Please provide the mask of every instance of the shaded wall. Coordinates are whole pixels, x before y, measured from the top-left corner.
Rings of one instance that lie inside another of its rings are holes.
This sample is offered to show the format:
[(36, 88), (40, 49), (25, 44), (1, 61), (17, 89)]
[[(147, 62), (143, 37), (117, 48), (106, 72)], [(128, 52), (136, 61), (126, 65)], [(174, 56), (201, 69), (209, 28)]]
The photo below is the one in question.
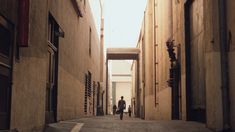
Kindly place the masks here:
[(235, 131), (235, 96), (235, 81), (233, 81), (235, 78), (235, 70), (234, 68), (235, 64), (234, 59), (235, 61), (235, 27), (234, 22), (235, 24), (235, 17), (233, 13), (235, 8), (235, 1), (231, 0), (227, 0), (227, 21), (228, 39), (228, 57), (229, 65), (228, 67), (229, 77), (230, 101), (230, 118), (231, 122), (232, 130)]
[[(141, 49), (140, 69), (141, 87), (141, 104), (145, 109), (143, 116), (146, 119), (171, 119), (171, 89), (167, 86), (167, 81), (169, 78), (169, 59), (165, 43), (169, 40), (174, 40), (176, 57), (180, 63), (179, 104), (179, 111), (180, 119), (185, 120), (191, 120), (203, 122), (210, 128), (214, 130), (219, 131), (223, 129), (223, 113), (222, 96), (220, 44), (219, 15), (219, 9), (218, 0), (205, 0), (191, 1), (189, 0), (166, 1), (154, 0), (156, 1), (149, 0), (145, 12), (145, 17), (143, 22), (137, 47)], [(234, 45), (233, 41), (234, 35), (234, 22), (235, 20), (232, 14), (233, 8), (235, 4), (232, 0), (228, 0), (226, 5), (227, 15), (227, 35), (228, 43), (226, 44), (228, 56), (228, 66), (227, 71), (229, 76), (230, 122), (232, 130), (234, 125), (234, 94), (234, 68)]]
[(141, 82), (140, 87), (140, 109), (141, 117), (147, 119), (167, 119), (167, 120), (171, 119), (171, 89), (168, 87), (167, 82), (169, 78), (169, 74), (170, 62), (167, 51), (166, 44), (167, 41), (172, 39), (172, 32), (171, 9), (168, 8), (171, 7), (171, 1), (163, 1), (157, 0), (153, 1), (148, 1), (148, 3), (145, 12), (145, 17), (144, 17), (140, 34), (138, 44), (137, 46), (141, 49), (140, 60), (140, 78)]
[[(19, 49), (19, 60), (14, 60), (12, 95), (11, 119), (10, 124), (11, 129), (17, 129), (20, 131), (40, 131), (43, 129), (45, 121), (45, 114), (46, 80), (46, 75), (47, 71), (46, 67), (47, 43), (47, 0), (41, 1), (35, 1), (30, 3), (29, 26), (29, 47)], [(18, 15), (18, 11), (14, 13)], [(17, 34), (17, 29), (15, 31)]]
[(172, 40), (172, 9), (171, 4), (172, 4), (171, 0), (162, 1), (160, 0), (155, 0), (155, 5), (156, 5), (154, 10), (155, 18), (154, 16), (155, 22), (154, 26), (155, 28), (155, 44), (156, 54), (155, 52), (156, 68), (155, 70), (156, 74), (155, 84), (156, 90), (156, 101), (155, 108), (156, 114), (154, 114), (155, 118), (156, 119), (160, 119), (169, 120), (171, 119), (172, 111), (172, 107), (171, 109), (172, 104), (171, 99), (171, 89), (168, 85), (167, 81), (169, 80), (169, 76), (170, 62), (169, 56), (167, 51), (166, 42)]
[[(58, 1), (54, 0), (50, 1), (44, 0), (36, 0), (34, 1), (30, 1), (29, 32), (29, 47), (19, 48), (19, 60), (14, 55), (13, 74), (12, 96), (11, 115), (10, 125), (11, 129), (16, 129), (20, 131), (42, 131), (45, 124), (45, 113), (46, 91), (47, 63), (47, 52), (48, 48), (47, 35), (48, 16), (50, 12), (65, 34), (65, 38), (59, 38), (59, 50), (58, 89), (57, 120), (66, 120), (85, 116), (84, 111), (84, 103), (85, 75), (89, 70), (92, 74), (92, 82), (95, 81), (96, 85), (100, 80), (100, 72), (95, 69), (100, 68), (100, 50), (99, 41), (94, 23), (88, 2), (86, 3), (86, 7), (80, 7), (84, 17), (78, 17), (72, 5), (71, 1)], [(4, 0), (0, 2), (0, 13), (2, 14), (14, 24), (15, 28), (15, 35), (17, 35), (18, 3), (16, 0)], [(91, 56), (89, 56), (89, 32), (91, 28)], [(16, 39), (14, 42), (16, 52)], [(94, 113), (90, 112), (90, 116)], [(93, 98), (91, 98), (91, 103)]]
[[(53, 1), (49, 1), (49, 10), (65, 33), (65, 38), (62, 38), (59, 43), (59, 64), (58, 97), (59, 95), (58, 102), (58, 120), (62, 120), (81, 117), (84, 116), (84, 109), (85, 79), (85, 75), (89, 71), (92, 76), (92, 83), (91, 85), (93, 88), (94, 82), (97, 87), (97, 83), (100, 79), (99, 74), (100, 76), (99, 66), (100, 58), (100, 52), (99, 41), (93, 18), (91, 12), (90, 7), (88, 1), (85, 6), (82, 2), (80, 7), (83, 17), (78, 17), (70, 1)], [(91, 41), (91, 53), (89, 56), (89, 41)], [(88, 102), (92, 103), (93, 98), (88, 98)], [(92, 114), (91, 110), (89, 110), (88, 115)], [(92, 105), (89, 107), (93, 107)]]

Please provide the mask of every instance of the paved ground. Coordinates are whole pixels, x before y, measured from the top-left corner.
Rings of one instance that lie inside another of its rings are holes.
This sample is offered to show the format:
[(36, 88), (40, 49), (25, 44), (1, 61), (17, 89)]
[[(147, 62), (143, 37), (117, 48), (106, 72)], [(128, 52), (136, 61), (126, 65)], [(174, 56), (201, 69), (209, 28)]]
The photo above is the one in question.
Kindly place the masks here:
[(212, 132), (206, 128), (204, 124), (199, 123), (195, 122), (177, 121), (149, 121), (143, 120), (136, 118), (130, 118), (126, 116), (124, 116), (124, 120), (119, 120), (119, 116), (103, 116), (99, 117), (84, 118), (80, 119), (61, 122), (55, 124), (51, 124), (46, 130), (46, 132)]

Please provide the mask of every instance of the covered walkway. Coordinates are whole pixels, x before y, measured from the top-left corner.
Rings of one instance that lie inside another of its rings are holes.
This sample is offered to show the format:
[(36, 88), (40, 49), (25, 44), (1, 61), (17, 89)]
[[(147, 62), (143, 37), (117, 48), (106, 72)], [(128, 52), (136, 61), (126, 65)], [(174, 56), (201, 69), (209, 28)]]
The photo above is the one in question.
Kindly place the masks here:
[(137, 60), (138, 58), (138, 54), (139, 56), (140, 50), (137, 48), (108, 48), (107, 51), (107, 60)]

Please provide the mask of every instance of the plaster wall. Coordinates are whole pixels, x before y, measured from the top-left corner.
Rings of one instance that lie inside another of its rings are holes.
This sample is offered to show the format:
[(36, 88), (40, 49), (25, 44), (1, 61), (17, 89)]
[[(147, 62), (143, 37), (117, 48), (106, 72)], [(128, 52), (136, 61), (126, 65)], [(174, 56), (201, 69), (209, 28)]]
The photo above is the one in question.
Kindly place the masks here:
[[(53, 0), (49, 1), (45, 0), (36, 0), (30, 1), (29, 30), (29, 46), (24, 48), (19, 48), (19, 59), (16, 58), (16, 54), (14, 53), (12, 94), (11, 115), (10, 127), (19, 131), (43, 131), (45, 123), (46, 80), (47, 74), (47, 52), (48, 48), (47, 43), (48, 19), (49, 13), (53, 16), (58, 24), (65, 34), (65, 38), (59, 38), (59, 54), (58, 85), (57, 121), (77, 118), (85, 116), (84, 111), (84, 103), (85, 75), (89, 70), (92, 74), (92, 83), (95, 82), (96, 85), (100, 80), (100, 72), (96, 69), (100, 69), (100, 47), (97, 33), (88, 2), (85, 4), (80, 4), (83, 16), (84, 17), (79, 17), (75, 11), (71, 1), (61, 1)], [(14, 24), (15, 30), (15, 38), (17, 39), (18, 11), (18, 2), (15, 0), (2, 0), (0, 3), (0, 13), (2, 14)], [(91, 31), (91, 55), (89, 55), (89, 39), (90, 29)], [(14, 43), (16, 52), (16, 39), (15, 39)]]

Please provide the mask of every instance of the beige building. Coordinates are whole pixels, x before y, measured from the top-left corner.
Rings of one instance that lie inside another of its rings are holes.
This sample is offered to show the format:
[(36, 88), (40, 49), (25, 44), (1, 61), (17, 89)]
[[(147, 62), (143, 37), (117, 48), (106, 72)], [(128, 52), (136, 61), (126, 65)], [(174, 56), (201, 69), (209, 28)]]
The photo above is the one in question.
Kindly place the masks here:
[(234, 111), (235, 106), (234, 93), (235, 85), (233, 80), (234, 78), (234, 56), (235, 58), (233, 41), (235, 31), (234, 22), (234, 16), (232, 14), (235, 4), (232, 0), (225, 1), (221, 0), (178, 0), (174, 1), (168, 0), (149, 0), (145, 12), (145, 16), (143, 22), (137, 47), (141, 50), (139, 61), (133, 62), (132, 72), (133, 76), (139, 77), (140, 81), (134, 81), (135, 94), (133, 95), (137, 103), (135, 110), (138, 116), (147, 119), (162, 119), (167, 120), (176, 119), (198, 121), (206, 124), (208, 128), (218, 131), (228, 129), (235, 130)]
[(120, 100), (121, 96), (123, 96), (125, 101), (126, 101), (126, 110), (124, 111), (127, 111), (128, 106), (131, 105), (131, 98), (132, 82), (131, 69), (131, 62), (129, 62), (125, 60), (112, 60), (111, 63), (111, 74), (112, 72), (111, 81), (111, 99), (112, 99), (110, 104), (111, 104), (112, 107), (115, 103), (115, 105), (118, 106), (118, 101)]
[(45, 124), (53, 122), (97, 114), (97, 108), (101, 103), (101, 89), (100, 85), (101, 77), (99, 69), (101, 64), (100, 51), (101, 50), (99, 40), (90, 9), (88, 0), (64, 0), (60, 1), (54, 0), (35, 0), (31, 1), (27, 0), (1, 0), (0, 3), (0, 68), (0, 80), (1, 84), (0, 91), (0, 130), (16, 129), (19, 131), (43, 131)]

